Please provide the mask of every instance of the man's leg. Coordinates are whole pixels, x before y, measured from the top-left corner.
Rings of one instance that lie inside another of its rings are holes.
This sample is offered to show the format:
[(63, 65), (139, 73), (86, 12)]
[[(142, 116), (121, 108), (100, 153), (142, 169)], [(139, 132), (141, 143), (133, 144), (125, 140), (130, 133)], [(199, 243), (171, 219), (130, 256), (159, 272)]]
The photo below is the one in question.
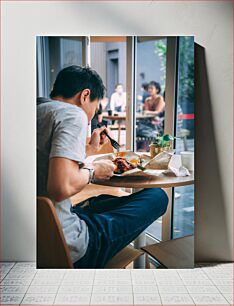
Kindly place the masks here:
[[(103, 202), (106, 209), (103, 213), (92, 213), (87, 211), (89, 218), (95, 226), (98, 232), (101, 233), (100, 247), (98, 253), (93, 250), (93, 254), (97, 255), (96, 262), (97, 267), (104, 267), (108, 260), (132, 241), (153, 222), (165, 213), (167, 207), (168, 199), (164, 191), (158, 187), (153, 189), (146, 189), (125, 197), (111, 197), (103, 199)], [(93, 202), (93, 207), (99, 204)], [(97, 201), (101, 200), (101, 198), (97, 197)], [(90, 258), (91, 261), (94, 258)]]
[[(104, 267), (108, 260), (112, 258), (113, 256), (130, 243), (143, 231), (151, 224), (166, 212), (168, 201), (167, 194), (161, 189), (156, 188), (152, 189), (146, 189), (121, 199), (123, 205), (113, 210), (94, 216), (103, 234), (102, 247), (98, 261)], [(116, 201), (119, 199), (114, 199), (110, 201)]]
[(95, 196), (88, 199), (72, 207), (71, 206), (71, 211), (77, 214), (81, 219), (85, 221), (88, 227), (89, 231), (89, 244), (85, 255), (78, 261), (74, 264), (74, 268), (97, 268), (97, 263), (96, 263), (99, 251), (101, 249), (102, 239), (102, 232), (97, 229), (95, 222), (93, 222), (93, 218), (94, 214), (102, 213), (118, 207), (122, 205), (121, 201), (114, 201), (116, 202), (110, 201), (115, 198), (122, 199), (122, 197), (119, 197), (105, 194), (103, 195)]
[[(92, 213), (90, 214), (99, 213), (103, 213), (117, 208), (125, 204), (124, 200), (123, 202), (123, 197), (114, 196), (105, 194), (103, 194), (101, 195), (92, 197), (88, 199), (83, 203), (79, 203), (77, 206), (77, 207), (81, 207), (86, 213)], [(117, 199), (119, 200), (114, 201), (112, 200)]]

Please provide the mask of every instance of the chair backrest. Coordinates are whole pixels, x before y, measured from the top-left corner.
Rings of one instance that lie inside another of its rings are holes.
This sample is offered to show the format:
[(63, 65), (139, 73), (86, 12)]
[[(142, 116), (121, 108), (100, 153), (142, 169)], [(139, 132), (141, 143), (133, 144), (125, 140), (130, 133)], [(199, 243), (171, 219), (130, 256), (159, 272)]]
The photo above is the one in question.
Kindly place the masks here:
[(43, 197), (37, 197), (37, 268), (73, 268), (69, 250), (65, 240), (61, 226), (54, 206), (52, 202), (49, 198)]

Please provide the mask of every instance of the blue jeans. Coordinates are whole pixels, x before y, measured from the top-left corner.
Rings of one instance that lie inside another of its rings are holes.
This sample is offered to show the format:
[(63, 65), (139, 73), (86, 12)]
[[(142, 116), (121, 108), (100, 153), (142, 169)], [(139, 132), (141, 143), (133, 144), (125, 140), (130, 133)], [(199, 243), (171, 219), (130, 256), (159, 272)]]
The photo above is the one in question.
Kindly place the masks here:
[(166, 193), (161, 188), (148, 188), (127, 196), (119, 197), (108, 195), (102, 195), (95, 197), (89, 198), (89, 205), (82, 208), (82, 203), (78, 204), (70, 209), (74, 212), (82, 219), (86, 222), (89, 230), (89, 244), (86, 253), (81, 259), (74, 263), (74, 268), (104, 268), (107, 262), (116, 254), (135, 239), (143, 231), (152, 223), (166, 212), (168, 201)]

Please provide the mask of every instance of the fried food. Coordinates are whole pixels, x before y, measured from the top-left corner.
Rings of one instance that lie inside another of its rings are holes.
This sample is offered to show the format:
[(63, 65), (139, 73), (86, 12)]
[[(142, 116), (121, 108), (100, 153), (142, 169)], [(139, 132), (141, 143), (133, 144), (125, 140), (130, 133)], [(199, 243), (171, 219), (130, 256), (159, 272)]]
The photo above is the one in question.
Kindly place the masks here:
[(113, 161), (113, 162), (116, 166), (116, 171), (115, 169), (114, 173), (119, 174), (121, 174), (125, 172), (136, 168), (138, 166), (134, 163), (132, 163), (125, 158), (123, 157), (116, 157)]

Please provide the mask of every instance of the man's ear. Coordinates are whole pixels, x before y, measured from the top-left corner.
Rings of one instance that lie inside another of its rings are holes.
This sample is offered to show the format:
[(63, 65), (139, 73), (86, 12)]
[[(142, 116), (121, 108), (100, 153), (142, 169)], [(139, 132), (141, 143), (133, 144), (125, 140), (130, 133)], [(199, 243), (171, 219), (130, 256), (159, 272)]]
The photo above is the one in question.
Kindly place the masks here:
[(80, 94), (80, 101), (81, 105), (87, 101), (87, 99), (90, 99), (90, 89), (84, 89)]

